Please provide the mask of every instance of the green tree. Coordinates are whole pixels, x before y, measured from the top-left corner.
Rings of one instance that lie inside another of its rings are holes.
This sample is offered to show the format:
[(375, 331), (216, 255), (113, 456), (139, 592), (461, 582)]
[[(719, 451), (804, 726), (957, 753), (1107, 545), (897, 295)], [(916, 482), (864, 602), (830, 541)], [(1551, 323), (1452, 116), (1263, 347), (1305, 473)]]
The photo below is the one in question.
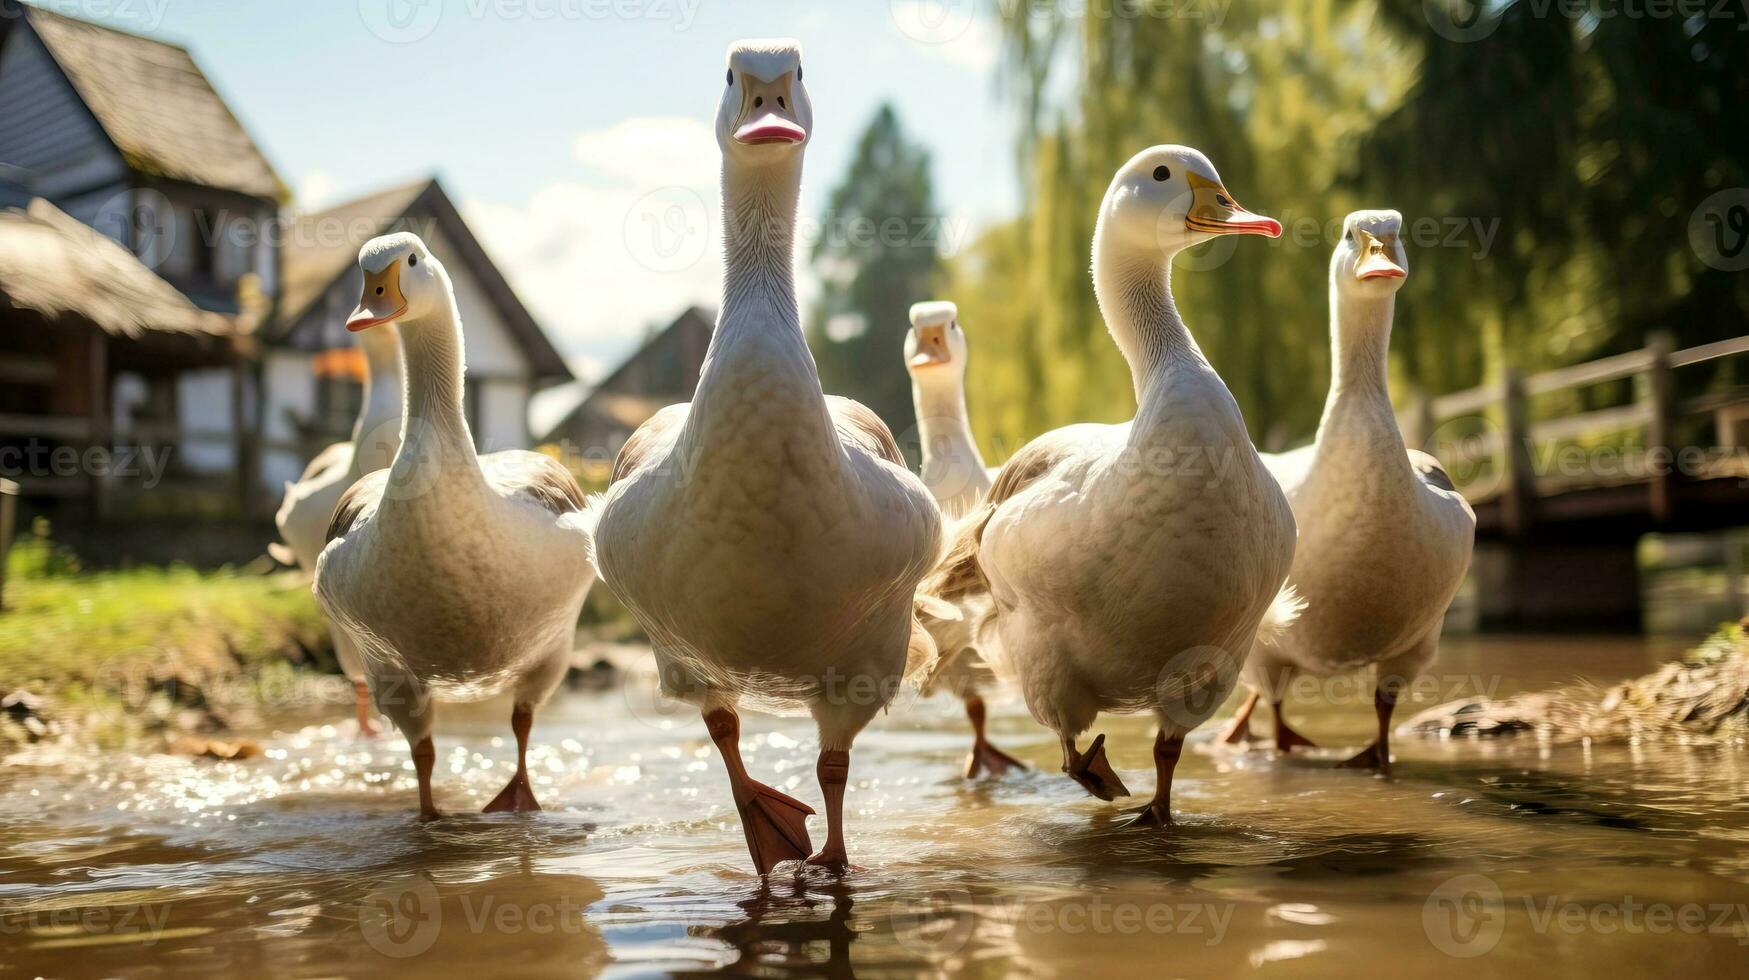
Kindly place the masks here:
[(826, 391), (854, 398), (876, 411), (903, 442), (916, 423), (902, 353), (910, 303), (929, 298), (939, 283), (941, 260), (939, 253), (940, 216), (933, 199), (928, 153), (907, 139), (894, 108), (884, 103), (875, 113), (858, 142), (855, 156), (842, 182), (831, 192), (811, 256), (823, 287), (808, 324), (808, 335)]

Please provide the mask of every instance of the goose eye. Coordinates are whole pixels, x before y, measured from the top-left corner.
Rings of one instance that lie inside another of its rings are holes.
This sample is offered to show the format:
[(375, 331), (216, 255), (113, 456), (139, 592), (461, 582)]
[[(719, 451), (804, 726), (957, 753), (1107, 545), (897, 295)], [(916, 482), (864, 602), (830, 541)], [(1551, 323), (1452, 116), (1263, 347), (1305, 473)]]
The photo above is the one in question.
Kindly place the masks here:
[(733, 86), (733, 71), (731, 67), (726, 73), (726, 86)]
[(803, 77), (803, 73), (802, 66), (798, 63), (796, 75), (796, 79), (799, 83)]
[(417, 255), (409, 255), (407, 265), (412, 268), (418, 264)]
[(1345, 234), (1345, 240), (1350, 243), (1354, 242), (1354, 234), (1352, 229), (1348, 229)]
[(1153, 172), (1153, 176), (1156, 181), (1167, 181), (1170, 177), (1170, 169), (1166, 166), (1162, 165), (1156, 167)]

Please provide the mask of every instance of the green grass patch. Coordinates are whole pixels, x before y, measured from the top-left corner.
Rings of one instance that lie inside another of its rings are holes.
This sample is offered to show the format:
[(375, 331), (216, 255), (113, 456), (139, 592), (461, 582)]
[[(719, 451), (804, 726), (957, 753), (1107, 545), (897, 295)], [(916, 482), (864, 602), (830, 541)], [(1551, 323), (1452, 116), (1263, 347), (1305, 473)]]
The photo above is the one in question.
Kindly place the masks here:
[[(205, 689), (224, 681), (228, 692), (248, 688), (230, 681), (289, 671), (294, 663), (309, 665), (308, 651), (328, 649), (327, 628), (306, 583), (289, 574), (268, 574), (230, 568), (207, 572), (179, 566), (83, 571), (76, 557), (55, 545), (41, 525), (15, 543), (7, 564), (5, 610), (0, 612), (0, 695), (21, 688), (51, 699), (57, 717), (90, 716), (103, 742), (157, 725), (176, 708), (207, 708)], [(118, 706), (125, 716), (111, 717)]]

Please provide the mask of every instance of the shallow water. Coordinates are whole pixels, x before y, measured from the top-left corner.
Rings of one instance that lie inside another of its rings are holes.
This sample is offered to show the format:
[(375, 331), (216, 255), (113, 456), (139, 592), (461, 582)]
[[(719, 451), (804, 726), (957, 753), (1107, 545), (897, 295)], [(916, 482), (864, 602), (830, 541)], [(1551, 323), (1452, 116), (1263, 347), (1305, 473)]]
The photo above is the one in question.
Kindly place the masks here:
[[(1135, 832), (1057, 771), (1058, 747), (1013, 698), (992, 703), (992, 739), (1036, 768), (970, 785), (958, 777), (967, 738), (957, 705), (940, 698), (898, 707), (857, 741), (847, 813), (855, 872), (840, 882), (818, 871), (752, 876), (721, 766), (695, 714), (661, 710), (636, 682), (623, 690), (562, 693), (537, 719), (531, 765), (544, 814), (483, 816), (475, 812), (502, 784), (513, 756), (503, 704), (445, 708), (439, 728), (438, 803), (454, 815), (433, 825), (416, 823), (412, 765), (398, 737), (359, 740), (347, 725), (309, 726), (307, 713), (264, 737), (267, 757), (236, 763), (37, 749), (0, 768), (0, 975), (94, 976), (516, 974), (646, 976), (733, 972), (757, 976), (1067, 975), (1225, 975), (1247, 967), (1282, 976), (1374, 969), (1392, 975), (1472, 976), (1524, 971), (1738, 974), (1749, 960), (1749, 758), (1741, 748), (1569, 747), (1398, 738), (1392, 778), (1329, 769), (1324, 760), (1363, 745), (1373, 725), (1365, 694), (1292, 707), (1299, 730), (1332, 749), (1306, 760), (1212, 749), (1207, 725), (1177, 771), (1172, 830)], [(1582, 679), (1603, 683), (1640, 673), (1680, 650), (1680, 641), (1452, 638), (1413, 709), (1481, 689), (1503, 694)], [(812, 733), (806, 720), (747, 717), (743, 751), (753, 774), (818, 806)], [(1150, 733), (1144, 718), (1105, 718), (1112, 760), (1134, 791), (1151, 788)]]

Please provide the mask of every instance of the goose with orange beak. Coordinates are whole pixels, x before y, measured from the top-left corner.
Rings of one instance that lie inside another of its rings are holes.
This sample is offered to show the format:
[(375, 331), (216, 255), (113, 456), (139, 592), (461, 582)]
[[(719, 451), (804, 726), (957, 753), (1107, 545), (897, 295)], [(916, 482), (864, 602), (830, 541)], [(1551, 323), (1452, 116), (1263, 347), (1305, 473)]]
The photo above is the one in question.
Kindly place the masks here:
[(440, 817), (431, 786), (435, 754), (432, 736), (436, 699), (471, 701), (506, 693), (512, 697), (511, 726), (517, 745), (516, 770), (503, 790), (483, 807), (486, 812), (540, 810), (525, 760), (534, 714), (565, 677), (580, 608), (594, 579), (582, 517), (584, 497), (571, 473), (548, 455), (516, 450), (477, 455), (464, 408), (464, 342), (451, 282), (444, 267), (417, 236), (401, 233), (374, 239), (359, 251), (364, 284), (358, 307), (346, 321), (348, 330), (368, 333), (398, 326), (406, 355), (406, 409), (400, 445), (388, 467), (370, 473), (351, 486), (336, 504), (316, 567), (314, 591), (321, 606), (361, 650), (375, 703), (409, 741), (418, 781), (421, 820)]
[(1033, 716), (1061, 737), (1064, 772), (1101, 800), (1129, 794), (1106, 758), (1100, 734), (1084, 752), (1077, 742), (1103, 712), (1151, 712), (1157, 719), (1155, 794), (1131, 822), (1163, 826), (1170, 821), (1170, 789), (1185, 736), (1216, 711), (1235, 683), (1255, 635), (1291, 618), (1296, 606), (1282, 590), (1294, 553), (1295, 526), (1286, 498), (1254, 449), (1235, 401), (1178, 314), (1170, 283), (1172, 258), (1186, 248), (1224, 234), (1280, 235), (1279, 222), (1237, 207), (1208, 158), (1190, 147), (1166, 145), (1141, 151), (1117, 171), (1101, 206), (1093, 242), (1093, 286), (1111, 335), (1129, 363), (1138, 409), (1131, 423), (1071, 425), (1035, 439), (1004, 464), (981, 509), (963, 521), (948, 556), (925, 593), (952, 602), (987, 591), (991, 605), (996, 643), (981, 651), (999, 674), (1016, 679)]
[(1443, 618), (1467, 570), (1474, 538), (1475, 514), (1434, 456), (1405, 446), (1388, 391), (1388, 354), (1395, 299), (1408, 274), (1401, 236), (1402, 217), (1395, 211), (1357, 211), (1348, 216), (1330, 265), (1329, 284), (1333, 373), (1323, 416), (1311, 446), (1264, 459), (1285, 488), (1301, 530), (1290, 583), (1308, 603), (1305, 613), (1277, 636), (1260, 638), (1243, 678), (1252, 691), (1226, 733), (1229, 743), (1246, 741), (1251, 713), (1264, 697), (1273, 704), (1275, 748), (1282, 753), (1310, 745), (1284, 718), (1284, 698), (1295, 675), (1329, 676), (1369, 667), (1376, 673), (1374, 700), (1377, 734), (1374, 743), (1347, 761), (1350, 766), (1388, 772), (1390, 723), (1399, 694), (1436, 657)]
[[(964, 392), (969, 343), (954, 303), (945, 301), (915, 303), (908, 311), (912, 325), (904, 346), (906, 364), (912, 380), (915, 413), (921, 445), (921, 477), (949, 521), (957, 520), (980, 504), (993, 482), (995, 472), (986, 467), (971, 430)], [(990, 744), (986, 732), (987, 711), (982, 692), (991, 685), (990, 671), (974, 647), (979, 643), (972, 626), (981, 619), (989, 602), (985, 596), (970, 596), (942, 611), (923, 606), (918, 617), (935, 641), (939, 656), (920, 688), (926, 696), (944, 688), (962, 700), (975, 739), (963, 773), (968, 780), (982, 774), (999, 775), (1025, 764)]]

